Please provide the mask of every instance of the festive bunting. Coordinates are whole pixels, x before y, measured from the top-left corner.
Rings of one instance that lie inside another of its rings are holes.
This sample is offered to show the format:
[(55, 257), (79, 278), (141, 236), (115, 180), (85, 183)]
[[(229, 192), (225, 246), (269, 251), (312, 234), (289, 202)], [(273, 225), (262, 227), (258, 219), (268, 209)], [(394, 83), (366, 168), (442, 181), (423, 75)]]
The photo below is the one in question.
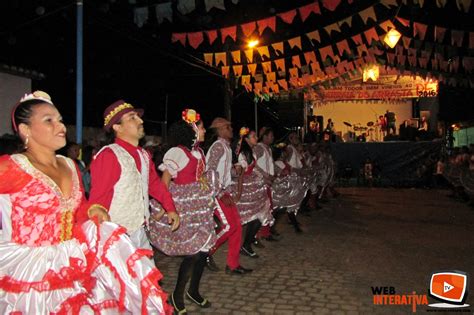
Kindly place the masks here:
[(320, 8), (318, 2), (313, 2), (298, 9), (302, 20), (304, 22), (312, 12), (316, 14), (321, 14)]
[(275, 63), (276, 69), (281, 71), (286, 72), (285, 65), (285, 59), (281, 58), (283, 59), (278, 59), (274, 61)]
[(358, 55), (362, 57), (364, 52), (366, 53), (366, 56), (369, 52), (367, 46), (364, 44), (357, 46)]
[(321, 55), (321, 59), (324, 63), (325, 62), (328, 56), (334, 57), (333, 51), (331, 46), (327, 46), (322, 48), (319, 51)]
[(403, 48), (404, 47), (406, 49), (408, 49), (410, 45), (412, 38), (408, 37), (402, 37)]
[(271, 17), (257, 21), (258, 29), (260, 35), (262, 35), (263, 31), (267, 28), (269, 28), (274, 32), (275, 32), (276, 24), (276, 19), (274, 15), (273, 17)]
[(379, 2), (388, 8), (390, 8), (390, 6), (398, 6), (397, 0), (381, 0), (381, 2)]
[(184, 47), (186, 43), (186, 33), (173, 33), (171, 39), (173, 43), (179, 41)]
[(214, 7), (218, 9), (225, 10), (224, 0), (204, 0), (205, 4), (206, 12), (208, 12)]
[(149, 10), (148, 7), (138, 7), (134, 9), (134, 23), (140, 28), (147, 22), (149, 14)]
[(241, 63), (241, 51), (239, 50), (237, 51), (232, 51), (231, 53), (232, 59), (234, 63), (239, 64)]
[(427, 58), (420, 58), (419, 57), (418, 62), (420, 66), (420, 67), (425, 68), (427, 68), (427, 64), (429, 59)]
[(394, 64), (395, 58), (395, 54), (393, 53), (387, 53), (387, 59), (388, 63), (393, 64)]
[(416, 56), (417, 52), (418, 51), (414, 48), (408, 48), (408, 56)]
[(364, 34), (366, 38), (368, 44), (371, 45), (373, 40), (378, 41), (379, 39), (379, 38), (376, 31), (374, 27), (372, 27), (372, 28), (364, 32)]
[(282, 79), (278, 80), (278, 83), (281, 88), (286, 91), (288, 91), (288, 83), (285, 79)]
[(435, 26), (434, 40), (439, 43), (442, 43), (445, 35), (446, 28), (441, 27), (439, 26)]
[(301, 68), (301, 61), (299, 55), (296, 55), (292, 57), (292, 64), (294, 67)]
[(221, 39), (223, 44), (224, 44), (227, 37), (231, 37), (235, 42), (236, 38), (237, 26), (233, 26), (229, 27), (220, 29), (221, 35)]
[(210, 31), (206, 31), (207, 36), (209, 41), (209, 44), (211, 44), (211, 46), (216, 39), (217, 39), (218, 35), (217, 30), (208, 30)]
[(276, 80), (276, 73), (274, 72), (270, 72), (266, 73), (266, 78), (267, 82), (275, 82)]
[(265, 62), (261, 63), (263, 70), (264, 73), (268, 73), (272, 71), (271, 68), (271, 62), (269, 61), (267, 62)]
[(378, 25), (386, 32), (387, 32), (392, 29), (395, 29), (395, 27), (393, 23), (389, 20), (388, 20)]
[(362, 37), (361, 34), (357, 34), (357, 35), (352, 36), (352, 39), (356, 45), (362, 45), (363, 43)]
[(249, 37), (253, 34), (257, 27), (257, 23), (255, 21), (240, 25), (242, 30), (242, 32), (245, 37)]
[(321, 43), (319, 32), (316, 30), (314, 31), (306, 34), (306, 35), (310, 40), (311, 44), (313, 44), (314, 45), (312, 41), (313, 40), (319, 42), (317, 43)]
[(325, 27), (324, 28), (328, 34), (329, 35), (331, 35), (331, 32), (334, 31), (341, 32), (339, 25), (336, 23), (332, 23), (334, 24), (331, 24)]
[(177, 5), (177, 9), (181, 14), (185, 15), (195, 10), (195, 5), (196, 1), (194, 0), (178, 0)]
[(267, 46), (260, 46), (262, 47), (258, 47), (257, 50), (259, 54), (262, 58), (265, 56), (269, 59), (270, 59), (270, 54)]
[(346, 18), (342, 20), (339, 23), (341, 27), (343, 24), (347, 24), (350, 27), (352, 27), (352, 21), (353, 17), (352, 16), (347, 18)]
[(227, 65), (227, 61), (226, 54), (225, 52), (218, 52), (220, 53), (215, 53), (215, 58), (216, 66), (219, 66), (220, 63), (222, 63), (224, 67), (225, 66)]
[(229, 73), (230, 67), (228, 66), (223, 66), (222, 68), (221, 66), (221, 70), (222, 76), (225, 76), (223, 77), (227, 78), (229, 77)]
[(241, 78), (241, 83), (243, 86), (248, 85), (251, 83), (251, 76), (249, 75), (242, 75)]
[(309, 65), (311, 63), (318, 63), (316, 57), (314, 50), (309, 52), (305, 52), (304, 55), (305, 60), (307, 65)]
[(343, 40), (339, 42), (338, 41), (337, 46), (339, 53), (340, 57), (341, 55), (342, 57), (345, 50), (349, 56), (351, 53), (351, 49), (350, 51), (349, 45), (347, 41), (348, 40)]
[(258, 95), (259, 95), (262, 90), (263, 86), (264, 85), (260, 82), (254, 82), (254, 93)]
[(408, 57), (409, 65), (411, 65), (409, 66), (416, 67), (417, 63), (417, 60), (416, 56), (410, 56)]
[(471, 74), (474, 69), (474, 57), (469, 57), (465, 56), (464, 58), (463, 56), (463, 66), (466, 72)]
[(164, 2), (166, 3), (157, 4), (155, 7), (155, 12), (158, 23), (160, 24), (166, 19), (171, 22), (173, 21), (172, 16), (173, 18), (172, 3), (173, 2)]
[(375, 22), (376, 22), (376, 16), (373, 5), (370, 7), (360, 12), (359, 13), (359, 14), (362, 19), (365, 25), (366, 23), (367, 25), (368, 20), (371, 19)]
[(214, 54), (212, 53), (204, 53), (204, 61), (211, 66), (213, 66), (213, 58)]
[(253, 49), (247, 49), (249, 50), (245, 50), (244, 53), (247, 59), (248, 64), (253, 62)]
[(427, 25), (422, 23), (414, 22), (413, 25), (413, 32), (414, 38), (418, 33), (420, 40), (424, 40), (426, 33), (427, 29)]
[(456, 30), (451, 30), (451, 45), (459, 47), (461, 48), (464, 35), (464, 31)]
[(456, 0), (456, 3), (459, 10), (461, 10), (463, 9), (465, 13), (468, 13), (471, 5), (472, 0)]
[(334, 11), (339, 4), (340, 4), (341, 0), (322, 0), (322, 3), (325, 8), (331, 11)]
[(280, 93), (279, 86), (279, 85), (275, 83), (271, 88), (274, 93), (278, 94)]
[(189, 45), (195, 49), (197, 49), (200, 44), (204, 41), (203, 34), (202, 32), (195, 32), (193, 33), (187, 33)]
[(290, 77), (298, 77), (298, 68), (291, 68), (289, 69)]
[(295, 18), (297, 13), (296, 9), (281, 13), (277, 15), (277, 16), (281, 18), (284, 22), (288, 24), (292, 24), (294, 19)]
[(243, 67), (242, 65), (234, 65), (233, 67), (233, 71), (235, 76), (238, 77), (242, 75)]
[(294, 37), (296, 38), (291, 38), (293, 39), (288, 40), (288, 42), (290, 46), (290, 48), (294, 48), (295, 46), (299, 48), (300, 50), (302, 49), (301, 42), (301, 37)]
[(258, 64), (249, 64), (247, 65), (248, 71), (252, 76), (255, 76), (257, 65)]
[(399, 65), (404, 66), (406, 60), (406, 56), (404, 55), (397, 55), (397, 61)]
[(403, 26), (408, 27), (409, 27), (410, 23), (409, 21), (400, 17), (397, 17), (397, 19)]
[(279, 55), (283, 55), (284, 53), (284, 47), (283, 42), (280, 42), (272, 44), (273, 49), (274, 49), (276, 54)]

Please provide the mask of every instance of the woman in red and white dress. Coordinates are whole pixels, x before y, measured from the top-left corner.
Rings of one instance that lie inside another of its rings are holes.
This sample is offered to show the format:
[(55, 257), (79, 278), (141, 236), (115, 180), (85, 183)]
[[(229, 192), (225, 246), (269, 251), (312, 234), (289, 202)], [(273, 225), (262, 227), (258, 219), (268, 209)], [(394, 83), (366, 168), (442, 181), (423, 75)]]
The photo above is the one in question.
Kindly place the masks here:
[(166, 303), (166, 296), (157, 283), (163, 277), (148, 257), (154, 254), (149, 250), (135, 249), (124, 228), (110, 222), (106, 222), (109, 218), (106, 210), (99, 206), (88, 204), (85, 199), (80, 173), (72, 160), (54, 153), (66, 145), (66, 130), (61, 117), (47, 93), (37, 91), (24, 97), (12, 110), (12, 123), (14, 130), (24, 143), (25, 151), (20, 154), (7, 155), (0, 157), (0, 183), (2, 230), (0, 241), (0, 314), (112, 314), (123, 313), (144, 314), (171, 313), (171, 308)]
[(175, 289), (171, 297), (171, 301), (176, 312), (180, 314), (186, 314), (184, 298), (186, 284), (191, 281), (186, 295), (191, 301), (203, 308), (210, 307), (211, 303), (200, 295), (199, 286), (206, 262), (207, 254), (216, 241), (213, 216), (213, 198), (217, 193), (217, 179), (212, 171), (204, 174), (206, 168), (205, 161), (205, 156), (198, 144), (204, 140), (205, 130), (199, 115), (194, 110), (188, 109), (183, 112), (182, 120), (172, 125), (169, 132), (170, 136), (170, 144), (174, 146), (167, 151), (159, 168), (163, 172), (162, 180), (169, 189), (180, 217), (180, 228), (175, 231), (171, 230), (167, 220), (163, 216), (164, 212), (159, 203), (152, 200), (151, 205), (153, 215), (150, 221), (150, 238), (153, 245), (167, 255), (172, 256), (185, 256), (181, 264)]

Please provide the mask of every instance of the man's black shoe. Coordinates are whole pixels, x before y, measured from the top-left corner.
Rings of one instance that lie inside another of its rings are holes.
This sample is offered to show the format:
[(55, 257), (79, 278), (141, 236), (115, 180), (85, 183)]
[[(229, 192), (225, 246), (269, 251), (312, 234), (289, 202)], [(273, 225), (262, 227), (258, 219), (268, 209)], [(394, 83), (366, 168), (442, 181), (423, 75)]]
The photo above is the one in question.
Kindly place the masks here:
[(256, 239), (253, 243), (253, 245), (259, 248), (265, 248), (265, 247), (261, 241), (262, 240)]
[(253, 258), (257, 258), (259, 257), (255, 251), (250, 247), (252, 246), (242, 246), (241, 249), (241, 253), (249, 257)]
[(206, 259), (206, 267), (211, 271), (216, 272), (220, 270), (218, 266), (216, 264), (212, 256), (207, 256)]
[(225, 274), (237, 275), (241, 275), (252, 272), (253, 271), (252, 269), (248, 269), (241, 266), (235, 267), (237, 268), (232, 269), (228, 266), (226, 266), (225, 272), (227, 273)]

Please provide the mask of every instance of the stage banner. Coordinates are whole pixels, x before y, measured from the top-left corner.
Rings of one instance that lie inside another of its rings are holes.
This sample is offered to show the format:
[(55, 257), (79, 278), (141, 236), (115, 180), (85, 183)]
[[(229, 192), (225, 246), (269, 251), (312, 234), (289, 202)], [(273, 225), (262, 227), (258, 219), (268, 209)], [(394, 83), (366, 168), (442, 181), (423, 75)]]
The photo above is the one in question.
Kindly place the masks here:
[(361, 80), (351, 82), (334, 87), (326, 88), (322, 87), (314, 93), (311, 93), (312, 100), (326, 101), (345, 100), (389, 99), (417, 98), (422, 97), (436, 97), (438, 94), (438, 82), (430, 80), (426, 80), (417, 76), (416, 78), (405, 76), (387, 75), (389, 76), (380, 76), (378, 80), (373, 83), (361, 83)]

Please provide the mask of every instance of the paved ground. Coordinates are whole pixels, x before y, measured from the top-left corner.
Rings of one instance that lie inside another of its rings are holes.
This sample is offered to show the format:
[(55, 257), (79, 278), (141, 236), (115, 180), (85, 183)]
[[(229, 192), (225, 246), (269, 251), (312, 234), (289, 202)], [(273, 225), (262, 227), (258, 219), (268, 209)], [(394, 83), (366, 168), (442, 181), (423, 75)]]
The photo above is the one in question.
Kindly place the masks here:
[[(342, 196), (325, 204), (322, 210), (311, 213), (311, 217), (299, 216), (304, 230), (303, 234), (295, 234), (284, 218), (276, 225), (284, 238), (278, 242), (264, 242), (266, 248), (258, 250), (259, 259), (241, 258), (242, 265), (256, 269), (253, 273), (245, 276), (229, 276), (222, 271), (215, 273), (205, 270), (200, 292), (214, 304), (211, 309), (200, 309), (189, 302), (187, 308), (189, 313), (254, 314), (361, 314), (384, 313), (389, 314), (412, 313), (411, 306), (385, 305), (373, 305), (371, 286), (393, 286), (398, 294), (427, 293), (430, 276), (433, 271), (451, 269), (466, 271), (474, 277), (474, 211), (465, 205), (446, 197), (448, 191), (395, 189), (341, 188)], [(173, 290), (180, 259), (157, 255), (157, 264), (165, 277), (162, 283), (165, 290), (169, 292)], [(225, 265), (226, 245), (216, 254), (216, 260), (223, 269)], [(474, 312), (474, 291), (468, 298), (470, 314)], [(418, 306), (417, 313), (426, 313), (427, 306)], [(471, 291), (474, 284), (471, 280)]]

